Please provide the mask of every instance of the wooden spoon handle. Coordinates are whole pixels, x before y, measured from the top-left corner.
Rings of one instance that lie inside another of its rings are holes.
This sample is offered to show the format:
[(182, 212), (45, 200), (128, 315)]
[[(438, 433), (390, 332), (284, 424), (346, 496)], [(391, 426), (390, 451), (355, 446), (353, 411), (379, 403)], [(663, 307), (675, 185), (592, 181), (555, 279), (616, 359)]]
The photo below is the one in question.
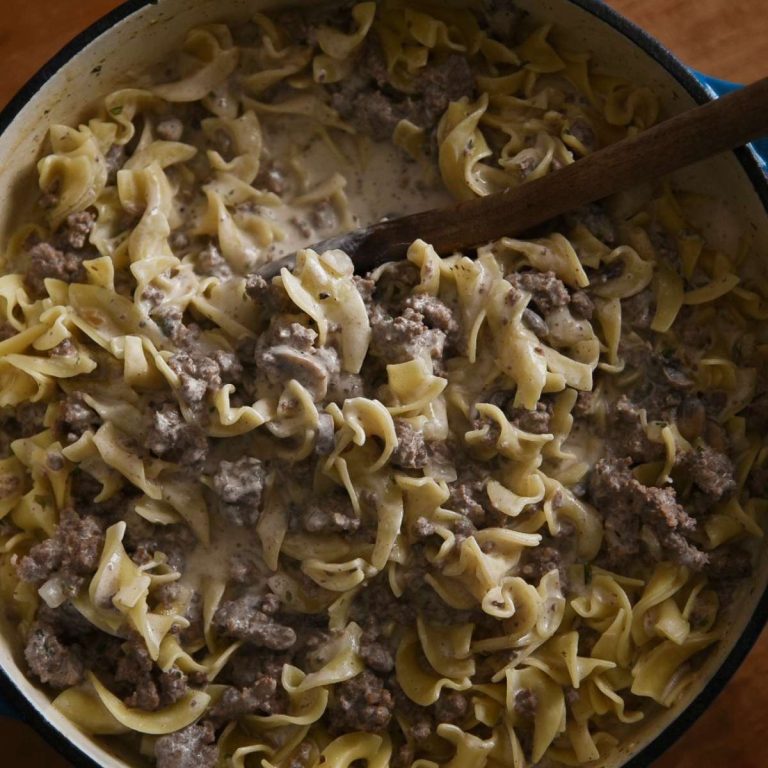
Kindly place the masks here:
[(518, 235), (563, 213), (656, 178), (695, 162), (768, 134), (768, 77), (728, 95), (677, 115), (637, 135), (608, 146), (546, 176), (495, 194), (377, 224), (359, 232), (335, 238), (352, 257), (358, 272), (365, 272), (387, 261), (403, 258), (410, 243), (419, 237), (431, 243), (439, 253), (449, 253), (506, 236)]

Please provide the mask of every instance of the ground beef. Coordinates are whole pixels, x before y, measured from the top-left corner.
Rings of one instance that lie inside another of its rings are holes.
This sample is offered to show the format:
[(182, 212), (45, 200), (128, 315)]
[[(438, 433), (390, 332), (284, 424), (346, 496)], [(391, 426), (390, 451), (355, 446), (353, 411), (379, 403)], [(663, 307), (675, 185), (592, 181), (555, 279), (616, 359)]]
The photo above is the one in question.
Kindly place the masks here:
[(675, 321), (673, 328), (678, 340), (682, 345), (684, 350), (690, 350), (694, 353), (707, 350), (713, 342), (713, 324), (704, 319), (699, 308), (691, 306), (683, 306), (680, 311)]
[(0, 476), (0, 500), (5, 500), (17, 494), (22, 490), (23, 482), (18, 476), (4, 474)]
[(258, 647), (263, 647), (272, 650), (287, 650), (296, 644), (296, 633), (292, 628), (277, 623), (272, 616), (275, 611), (275, 596), (257, 597), (250, 594), (235, 600), (224, 602), (215, 613), (212, 625), (223, 635), (244, 641)]
[(526, 720), (532, 720), (535, 716), (538, 703), (538, 698), (535, 692), (530, 689), (522, 689), (515, 692), (513, 708), (516, 714)]
[(583, 291), (576, 291), (571, 295), (570, 306), (570, 311), (573, 317), (580, 320), (592, 320), (593, 314), (595, 309), (594, 304), (587, 293)]
[(673, 532), (667, 533), (662, 543), (666, 551), (674, 561), (689, 568), (694, 571), (700, 571), (709, 566), (710, 556), (703, 552), (680, 533)]
[(153, 711), (170, 706), (180, 700), (189, 690), (187, 678), (182, 671), (175, 667), (163, 672), (155, 666), (141, 637), (134, 635), (121, 647), (121, 653), (117, 660), (114, 671), (115, 681), (127, 692), (123, 699), (127, 707), (141, 709), (145, 711)]
[(208, 721), (191, 725), (180, 731), (158, 738), (154, 749), (157, 768), (215, 768), (218, 762), (219, 750), (215, 740), (215, 733), (214, 726)]
[(434, 708), (435, 721), (438, 723), (447, 723), (455, 725), (461, 724), (466, 717), (469, 711), (469, 702), (466, 696), (458, 692), (449, 692), (443, 691), (435, 703)]
[(317, 339), (317, 332), (299, 323), (293, 322), (285, 322), (281, 319), (276, 319), (267, 333), (263, 335), (262, 339), (268, 346), (285, 345), (290, 347), (299, 352), (312, 352)]
[(699, 571), (708, 563), (707, 555), (699, 550), (687, 537), (696, 530), (696, 522), (677, 501), (675, 491), (671, 488), (648, 487), (637, 481), (630, 471), (630, 458), (618, 459), (601, 459), (595, 466), (591, 475), (589, 488), (591, 500), (604, 519), (605, 535), (603, 550), (608, 563), (621, 566), (641, 554), (641, 526), (646, 524), (657, 538), (663, 551), (675, 561)]
[(625, 359), (627, 371), (636, 371), (639, 375), (632, 393), (633, 401), (638, 407), (645, 408), (649, 421), (671, 421), (676, 419), (678, 410), (685, 399), (690, 396), (693, 385), (693, 380), (684, 365), (674, 355), (657, 353), (649, 343), (633, 336), (623, 336), (618, 352)]
[(327, 402), (333, 402), (341, 406), (346, 399), (366, 396), (365, 384), (361, 376), (357, 374), (348, 373), (343, 371), (332, 372), (328, 383), (326, 398)]
[(576, 418), (587, 418), (593, 413), (597, 399), (595, 392), (578, 392), (576, 401), (572, 410), (572, 415)]
[(223, 350), (216, 350), (210, 353), (200, 350), (178, 351), (168, 361), (170, 366), (179, 377), (181, 397), (189, 404), (194, 405), (200, 403), (208, 392), (215, 392), (221, 388), (223, 381), (223, 377), (235, 378), (243, 372), (234, 354)]
[(315, 331), (298, 323), (286, 323), (278, 321), (257, 341), (253, 356), (257, 373), (271, 384), (282, 388), (289, 380), (294, 379), (307, 389), (317, 402), (326, 397), (330, 376), (340, 371), (340, 363), (336, 351), (329, 347), (317, 349), (314, 345), (318, 336)]
[(66, 219), (64, 225), (58, 238), (61, 242), (61, 247), (64, 249), (70, 248), (76, 250), (82, 250), (87, 243), (97, 217), (92, 211), (84, 211), (69, 214)]
[(312, 765), (315, 765), (315, 761), (313, 758), (316, 753), (316, 749), (311, 741), (302, 741), (294, 751), (290, 758), (290, 762), (287, 764), (287, 768), (308, 768)]
[(422, 431), (415, 431), (406, 419), (396, 418), (394, 422), (397, 439), (397, 445), (390, 460), (396, 466), (407, 469), (414, 469), (423, 468), (428, 463), (428, 454)]
[(288, 698), (280, 683), (279, 676), (271, 675), (260, 675), (253, 684), (245, 688), (227, 687), (221, 697), (210, 711), (209, 716), (214, 723), (226, 723), (246, 715), (259, 715), (264, 716), (287, 712)]
[(88, 430), (96, 431), (101, 424), (101, 419), (97, 413), (87, 405), (83, 393), (75, 392), (66, 396), (60, 403), (58, 417), (54, 428), (55, 432), (65, 444), (70, 444), (75, 442)]
[(501, 428), (497, 421), (488, 417), (482, 416), (475, 416), (471, 422), (471, 427), (473, 432), (482, 434), (477, 435), (472, 445), (488, 450), (496, 450), (501, 433)]
[(76, 466), (70, 476), (71, 483), (70, 488), (74, 507), (81, 516), (92, 515), (103, 519), (107, 524), (123, 517), (132, 511), (132, 506), (140, 494), (139, 490), (130, 484), (123, 485), (121, 489), (106, 500), (95, 503), (95, 498), (102, 492), (103, 486), (94, 476)]
[(189, 626), (181, 631), (180, 638), (185, 645), (202, 645), (205, 639), (205, 627), (203, 615), (203, 602), (202, 597), (199, 592), (194, 591), (189, 602), (184, 616), (189, 622)]
[(52, 357), (70, 357), (77, 354), (77, 348), (70, 339), (65, 339), (49, 350), (49, 355)]
[(664, 262), (670, 267), (679, 273), (681, 265), (678, 244), (677, 240), (665, 229), (655, 222), (648, 228), (648, 234), (651, 242), (655, 249), (660, 261)]
[(622, 314), (622, 323), (627, 327), (636, 330), (645, 331), (649, 330), (656, 311), (655, 295), (651, 289), (648, 288), (628, 298), (622, 300), (621, 304)]
[(333, 229), (337, 226), (338, 222), (336, 211), (333, 206), (329, 201), (325, 200), (315, 205), (310, 215), (310, 221), (315, 230), (326, 231)]
[(415, 745), (405, 742), (395, 749), (391, 761), (391, 768), (410, 768), (416, 759), (416, 750)]
[(157, 124), (156, 133), (158, 138), (167, 141), (177, 142), (181, 140), (184, 130), (184, 123), (178, 118), (172, 117), (161, 121)]
[(23, 582), (39, 584), (45, 581), (55, 573), (59, 575), (67, 592), (73, 595), (79, 591), (85, 577), (95, 572), (103, 546), (104, 540), (102, 523), (93, 516), (79, 516), (72, 508), (65, 508), (61, 513), (59, 524), (51, 537), (32, 547), (27, 555), (21, 558), (17, 566), (17, 574)]
[(365, 277), (358, 275), (353, 275), (353, 281), (358, 292), (366, 305), (367, 306), (371, 303), (376, 286), (376, 282), (369, 277)]
[(105, 159), (107, 170), (107, 185), (116, 185), (117, 173), (125, 163), (127, 154), (126, 146), (121, 144), (116, 144), (111, 146), (105, 155)]
[(242, 554), (235, 554), (230, 558), (229, 565), (229, 579), (235, 583), (242, 584), (253, 583), (260, 573), (259, 563), (254, 557)]
[(252, 274), (247, 276), (245, 289), (247, 295), (259, 305), (266, 316), (286, 314), (296, 311), (296, 307), (281, 284), (274, 281), (268, 281), (259, 274)]
[(442, 330), (429, 328), (424, 322), (424, 315), (408, 307), (398, 317), (392, 317), (379, 305), (373, 305), (369, 314), (372, 336), (369, 354), (387, 364), (401, 363), (426, 355), (434, 360), (439, 360), (443, 358), (446, 336)]
[(617, 258), (610, 262), (601, 262), (598, 268), (584, 267), (585, 271), (592, 287), (606, 284), (607, 283), (622, 276), (626, 268), (625, 261), (622, 259)]
[(47, 407), (46, 403), (39, 402), (37, 403), (25, 403), (15, 408), (13, 416), (18, 428), (18, 433), (20, 437), (30, 437), (40, 432), (43, 426), (43, 421)]
[(206, 460), (209, 448), (207, 436), (200, 426), (186, 422), (176, 403), (165, 403), (159, 407), (151, 409), (145, 440), (146, 447), (156, 455), (164, 459), (187, 466), (200, 467)]
[(301, 515), (301, 526), (310, 533), (353, 532), (360, 528), (360, 519), (355, 512), (347, 492), (340, 491), (325, 495), (308, 505)]
[(398, 713), (408, 725), (404, 730), (406, 735), (417, 747), (425, 742), (434, 734), (436, 727), (434, 719), (434, 707), (423, 707), (416, 704), (404, 693), (395, 676), (388, 679), (388, 687), (391, 691), (395, 701), (395, 706)]
[(663, 457), (665, 450), (664, 445), (650, 440), (642, 423), (641, 409), (627, 397), (623, 395), (609, 407), (609, 447), (614, 455), (622, 457), (630, 457), (635, 463), (653, 461)]
[(430, 64), (422, 70), (416, 79), (414, 91), (424, 96), (421, 119), (411, 120), (428, 129), (435, 125), (447, 108), (450, 102), (456, 101), (464, 97), (472, 97), (475, 90), (475, 81), (466, 58), (459, 55), (450, 55), (441, 62)]
[(465, 517), (476, 527), (484, 527), (486, 516), (490, 502), (485, 491), (486, 480), (458, 480), (449, 484), (449, 499), (444, 506), (449, 509)]
[(270, 192), (279, 196), (283, 195), (286, 191), (288, 186), (288, 181), (286, 172), (279, 166), (273, 163), (269, 163), (261, 169), (254, 183), (255, 188), (265, 189)]
[(245, 644), (233, 655), (221, 674), (220, 681), (240, 689), (251, 687), (263, 677), (268, 676), (280, 682), (284, 665), (293, 661), (293, 650), (279, 654), (267, 652), (264, 648), (256, 648)]
[(709, 553), (709, 563), (707, 569), (707, 575), (711, 582), (720, 585), (727, 585), (746, 578), (752, 574), (752, 558), (749, 552), (738, 546), (728, 545), (722, 545)]
[(524, 562), (520, 565), (519, 574), (526, 580), (537, 585), (543, 576), (553, 570), (559, 570), (562, 562), (562, 556), (560, 550), (554, 547), (541, 545), (534, 547), (529, 547), (525, 548), (524, 557)]
[(156, 286), (150, 284), (145, 287), (141, 295), (141, 300), (147, 304), (150, 312), (156, 311), (158, 307), (162, 305), (166, 297), (166, 293)]
[(705, 445), (685, 453), (680, 458), (680, 465), (690, 476), (696, 486), (713, 500), (717, 500), (734, 492), (736, 488), (735, 471), (733, 463), (728, 456), (723, 453), (713, 450), (710, 446)]
[(242, 526), (250, 526), (255, 524), (259, 518), (263, 493), (266, 483), (267, 473), (263, 463), (255, 458), (245, 456), (233, 462), (222, 461), (213, 477), (213, 488), (220, 500), (220, 511), (235, 524)]
[(344, 79), (332, 97), (332, 105), (345, 118), (362, 132), (379, 141), (389, 140), (395, 128), (401, 120), (407, 119), (429, 132), (433, 130), (450, 103), (466, 96), (472, 97), (475, 89), (474, 78), (465, 56), (450, 55), (437, 62), (431, 62), (419, 72), (414, 81), (411, 95), (396, 90), (391, 81), (379, 43), (370, 36), (356, 75)]
[(394, 699), (390, 691), (385, 688), (382, 680), (368, 669), (353, 678), (345, 681), (334, 687), (334, 699), (329, 708), (329, 729), (332, 733), (337, 734), (359, 731), (377, 733), (385, 731), (389, 725), (394, 709)]
[(36, 621), (31, 627), (27, 640), (24, 652), (25, 658), (31, 673), (42, 682), (58, 690), (77, 685), (83, 681), (85, 668), (78, 648), (64, 646), (50, 625)]
[(531, 294), (531, 303), (538, 312), (545, 317), (555, 309), (565, 306), (570, 302), (570, 295), (564, 283), (551, 271), (546, 272), (532, 271), (522, 271), (507, 275), (507, 279), (512, 285), (514, 289)]
[(505, 408), (506, 414), (511, 423), (518, 427), (523, 431), (538, 435), (549, 433), (551, 429), (552, 407), (551, 402), (538, 401), (535, 410), (529, 410), (522, 408), (509, 407)]
[(368, 615), (365, 619), (365, 628), (361, 638), (360, 655), (367, 667), (379, 674), (389, 674), (394, 668), (394, 656), (383, 630), (383, 623), (389, 619), (385, 616)]
[(399, 599), (392, 592), (386, 574), (380, 574), (368, 582), (356, 595), (350, 610), (350, 618), (365, 628), (367, 634), (367, 640), (371, 642), (382, 642), (383, 624), (390, 621), (403, 626), (414, 625), (416, 620), (415, 608), (405, 598)]
[(131, 510), (120, 514), (127, 524), (124, 543), (128, 552), (136, 563), (143, 565), (153, 560), (156, 553), (160, 552), (166, 555), (170, 568), (182, 572), (187, 553), (194, 547), (196, 541), (193, 532), (186, 524), (162, 525), (153, 525)]
[(173, 666), (170, 670), (160, 672), (159, 679), (160, 707), (162, 708), (173, 704), (181, 700), (189, 691), (188, 678), (181, 670)]
[(385, 312), (392, 315), (400, 314), (405, 307), (405, 303), (412, 295), (421, 278), (420, 271), (416, 265), (409, 261), (390, 262), (377, 270), (375, 281), (369, 277), (359, 279), (356, 284), (370, 314), (377, 302)]
[(59, 203), (61, 198), (60, 197), (59, 189), (60, 185), (57, 179), (49, 190), (42, 194), (38, 201), (38, 205), (44, 210), (50, 210), (56, 207)]
[[(191, 328), (185, 325), (183, 313), (179, 308), (173, 305), (161, 305), (156, 308), (151, 310), (150, 316), (157, 325), (161, 332), (175, 344), (179, 346), (186, 344), (191, 334)], [(162, 292), (159, 292), (159, 299), (162, 300)], [(148, 295), (146, 289), (144, 295)]]
[(56, 248), (50, 243), (42, 242), (31, 247), (29, 251), (29, 262), (24, 279), (26, 287), (34, 298), (39, 298), (46, 295), (44, 281), (48, 278), (53, 278), (69, 283), (79, 283), (85, 281), (85, 271), (83, 264), (84, 257), (82, 253), (69, 251), (63, 251)]
[(185, 232), (181, 230), (176, 230), (169, 236), (169, 244), (174, 252), (175, 253), (183, 251), (190, 245), (190, 236)]
[(43, 423), (47, 407), (46, 403), (41, 402), (37, 403), (27, 403), (11, 408), (0, 409), (0, 456), (5, 457), (11, 454), (10, 445), (15, 439), (31, 437), (41, 432), (45, 428)]
[(66, 645), (71, 645), (80, 641), (88, 634), (93, 632), (93, 626), (74, 606), (71, 602), (67, 601), (56, 608), (49, 607), (45, 602), (41, 602), (37, 612), (36, 619), (38, 623), (51, 628), (58, 638)]
[(411, 533), (414, 538), (419, 539), (423, 539), (428, 538), (436, 533), (436, 529), (435, 524), (425, 517), (419, 516), (411, 528)]
[(231, 267), (218, 248), (214, 243), (210, 243), (197, 254), (197, 264), (198, 272), (204, 275), (214, 276), (222, 280), (232, 277), (233, 273)]
[(441, 330), (449, 337), (453, 336), (459, 331), (459, 325), (452, 309), (439, 299), (431, 295), (419, 293), (408, 297), (403, 305), (422, 315), (425, 323), (428, 327)]
[(4, 321), (0, 321), (0, 341), (4, 341), (15, 336), (18, 332), (16, 328), (8, 322)]

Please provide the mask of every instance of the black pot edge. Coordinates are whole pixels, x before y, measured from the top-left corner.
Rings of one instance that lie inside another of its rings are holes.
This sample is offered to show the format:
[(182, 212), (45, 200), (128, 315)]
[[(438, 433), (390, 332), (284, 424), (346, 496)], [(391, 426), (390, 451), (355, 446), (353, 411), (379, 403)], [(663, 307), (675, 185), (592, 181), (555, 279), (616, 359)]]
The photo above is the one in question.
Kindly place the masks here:
[[(758, 602), (753, 614), (728, 656), (701, 692), (682, 713), (639, 753), (626, 763), (621, 768), (648, 768), (685, 733), (717, 697), (742, 663), (758, 639), (768, 620), (768, 588)], [(0, 113), (0, 133), (4, 132), (28, 102), (58, 70), (95, 39), (124, 19), (147, 5), (157, 4), (157, 0), (128, 0), (116, 9), (100, 19), (77, 36), (52, 58), (26, 83)], [(568, 0), (615, 29), (655, 59), (683, 86), (698, 104), (712, 100), (708, 90), (676, 56), (645, 31), (599, 0)], [(61, 754), (79, 768), (103, 768), (60, 732), (21, 692), (4, 669), (0, 668), (0, 690), (38, 733)], [(734, 151), (768, 213), (768, 180), (751, 151), (743, 147)]]

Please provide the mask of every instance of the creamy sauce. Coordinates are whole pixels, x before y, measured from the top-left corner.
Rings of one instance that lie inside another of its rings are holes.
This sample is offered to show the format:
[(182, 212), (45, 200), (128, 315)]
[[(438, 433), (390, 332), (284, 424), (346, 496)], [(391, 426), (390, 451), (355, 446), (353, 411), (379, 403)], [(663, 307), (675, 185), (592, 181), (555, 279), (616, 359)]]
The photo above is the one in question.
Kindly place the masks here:
[(237, 526), (223, 519), (222, 515), (210, 514), (211, 524), (211, 539), (209, 547), (199, 544), (185, 556), (185, 564), (181, 576), (180, 583), (199, 590), (209, 581), (230, 582), (231, 564), (234, 558), (249, 564), (249, 585), (255, 591), (262, 591), (268, 577), (271, 573), (263, 562), (260, 543), (255, 530)]
[(266, 116), (261, 119), (265, 145), (273, 158), (288, 159), (289, 182), (295, 187), (293, 198), (308, 194), (338, 173), (347, 181), (344, 189), (349, 205), (349, 220), (344, 222), (344, 211), (335, 206), (334, 224), (330, 227), (319, 227), (313, 221), (313, 210), (318, 206), (285, 204), (275, 208), (264, 208), (261, 213), (275, 221), (285, 232), (286, 238), (270, 247), (269, 258), (277, 258), (349, 230), (366, 227), (385, 218), (395, 218), (448, 204), (452, 200), (432, 169), (425, 168), (408, 157), (403, 150), (387, 142), (381, 143), (346, 135), (333, 142), (317, 134), (308, 140), (306, 124), (300, 120)]

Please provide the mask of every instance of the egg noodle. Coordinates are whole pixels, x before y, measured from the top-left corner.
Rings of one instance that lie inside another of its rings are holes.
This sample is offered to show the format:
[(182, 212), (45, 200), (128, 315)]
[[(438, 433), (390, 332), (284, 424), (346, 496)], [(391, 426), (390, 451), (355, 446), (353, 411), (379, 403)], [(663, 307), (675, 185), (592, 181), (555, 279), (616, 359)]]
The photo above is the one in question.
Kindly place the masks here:
[[(299, 250), (296, 267), (267, 283), (251, 273), (289, 246), (295, 216), (329, 213), (337, 231), (356, 225), (345, 169), (378, 151), (362, 121), (392, 115), (387, 144), (397, 146), (406, 175), (465, 200), (534, 179), (656, 122), (660, 108), (654, 92), (604, 72), (557, 28), (535, 26), (522, 14), (433, 2), (385, 0), (312, 16), (252, 14), (249, 25), (210, 24), (190, 31), (177, 58), (132, 87), (110, 93), (90, 119), (76, 127), (53, 125), (38, 170), (44, 209), (19, 227), (7, 247), (0, 285), (0, 393), (7, 447), (0, 462), (0, 589), (32, 675), (55, 691), (54, 705), (87, 734), (122, 738), (162, 768), (197, 766), (397, 766), (482, 768), (585, 764), (608, 759), (637, 724), (683, 697), (726, 628), (719, 605), (750, 572), (750, 542), (762, 537), (764, 441), (760, 413), (768, 346), (755, 327), (768, 318), (764, 279), (749, 278), (750, 241), (728, 254), (709, 244), (695, 222), (702, 197), (661, 184), (566, 217), (532, 239), (503, 238), (470, 254), (439, 255), (423, 240), (412, 243), (407, 259), (360, 278), (343, 252)], [(339, 168), (319, 179), (303, 161), (301, 145), (276, 155), (269, 138), (281, 132), (317, 137)], [(470, 91), (445, 103), (429, 125), (429, 73), (451, 65), (471, 72)], [(226, 562), (234, 550), (250, 553), (236, 578)]]

